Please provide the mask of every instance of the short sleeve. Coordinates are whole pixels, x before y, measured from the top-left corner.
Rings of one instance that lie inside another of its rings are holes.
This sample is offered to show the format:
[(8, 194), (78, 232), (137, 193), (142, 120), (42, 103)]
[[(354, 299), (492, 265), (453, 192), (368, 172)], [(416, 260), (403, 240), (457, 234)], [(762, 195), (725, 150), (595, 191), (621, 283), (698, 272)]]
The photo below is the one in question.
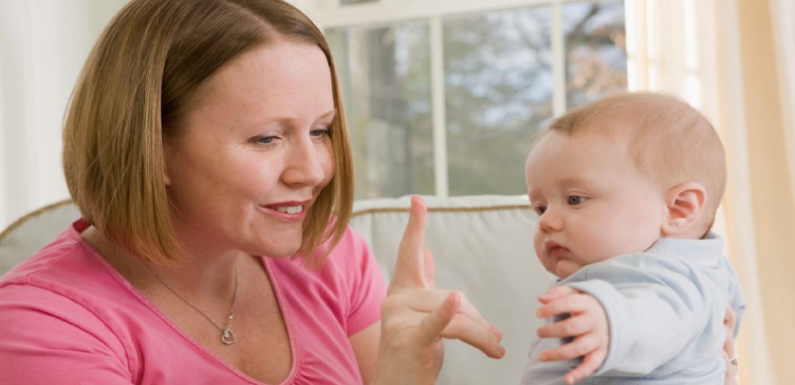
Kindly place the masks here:
[(348, 267), (346, 276), (349, 281), (349, 306), (346, 333), (350, 336), (380, 320), (380, 306), (386, 295), (386, 283), (379, 266), (364, 238), (349, 227), (348, 233), (340, 245), (344, 248), (349, 248), (349, 260), (353, 264)]
[(61, 295), (35, 286), (11, 284), (0, 289), (0, 324), (5, 335), (0, 341), (0, 383), (7, 385), (26, 384), (91, 384), (130, 385), (132, 381), (122, 345), (107, 326), (84, 307)]

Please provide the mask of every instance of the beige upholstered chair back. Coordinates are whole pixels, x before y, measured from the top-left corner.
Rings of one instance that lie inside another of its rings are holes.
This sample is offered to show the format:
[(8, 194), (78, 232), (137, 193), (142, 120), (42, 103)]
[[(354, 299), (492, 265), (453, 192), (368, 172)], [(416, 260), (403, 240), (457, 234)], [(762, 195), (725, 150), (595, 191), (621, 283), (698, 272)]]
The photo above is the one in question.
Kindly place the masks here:
[(0, 232), (0, 275), (1, 275), (51, 241), (74, 221), (80, 217), (80, 213), (76, 206), (70, 201), (66, 200), (49, 205), (24, 216)]

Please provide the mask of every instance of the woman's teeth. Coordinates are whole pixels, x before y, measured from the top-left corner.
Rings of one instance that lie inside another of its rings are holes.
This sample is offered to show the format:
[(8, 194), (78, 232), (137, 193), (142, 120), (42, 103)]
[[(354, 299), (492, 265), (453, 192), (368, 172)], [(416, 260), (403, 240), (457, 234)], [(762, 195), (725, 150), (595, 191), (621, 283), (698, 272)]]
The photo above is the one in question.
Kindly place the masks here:
[(279, 206), (281, 207), (276, 207), (276, 211), (291, 214), (301, 213), (303, 210), (303, 206)]

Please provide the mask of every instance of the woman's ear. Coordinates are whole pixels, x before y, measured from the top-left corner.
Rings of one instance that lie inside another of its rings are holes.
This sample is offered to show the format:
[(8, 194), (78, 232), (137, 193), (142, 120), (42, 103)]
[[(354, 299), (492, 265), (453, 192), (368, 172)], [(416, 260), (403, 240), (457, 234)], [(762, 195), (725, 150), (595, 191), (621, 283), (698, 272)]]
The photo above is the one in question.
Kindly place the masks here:
[(666, 195), (666, 209), (665, 216), (662, 227), (662, 232), (665, 237), (674, 237), (687, 235), (691, 232), (700, 234), (700, 226), (705, 208), (706, 192), (705, 188), (701, 184), (694, 182), (686, 182), (670, 189)]
[(168, 167), (169, 162), (168, 162), (170, 151), (170, 147), (164, 139), (162, 146), (163, 168), (163, 181), (166, 186), (170, 186), (171, 182), (169, 174)]

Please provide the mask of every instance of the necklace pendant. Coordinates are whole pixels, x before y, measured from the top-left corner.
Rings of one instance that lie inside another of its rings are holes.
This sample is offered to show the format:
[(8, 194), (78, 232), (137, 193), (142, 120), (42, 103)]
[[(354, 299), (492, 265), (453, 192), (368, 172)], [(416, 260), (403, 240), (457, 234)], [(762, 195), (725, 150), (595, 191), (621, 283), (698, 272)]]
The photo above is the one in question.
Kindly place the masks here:
[(231, 328), (229, 326), (222, 330), (221, 341), (224, 345), (230, 345), (235, 343), (236, 342), (234, 333)]

